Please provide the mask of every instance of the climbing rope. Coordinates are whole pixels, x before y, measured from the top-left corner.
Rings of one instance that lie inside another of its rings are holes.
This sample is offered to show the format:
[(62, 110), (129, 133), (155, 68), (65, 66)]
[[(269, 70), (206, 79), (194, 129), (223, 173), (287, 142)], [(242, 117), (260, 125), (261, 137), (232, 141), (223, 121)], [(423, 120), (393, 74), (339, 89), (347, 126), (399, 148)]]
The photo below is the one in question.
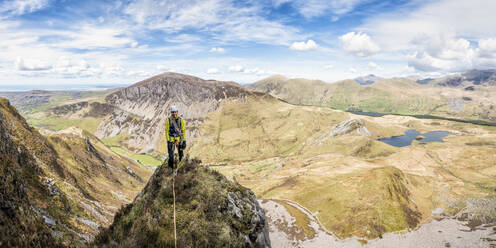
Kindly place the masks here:
[[(174, 230), (174, 247), (176, 248), (177, 246), (177, 241), (176, 222), (176, 210), (175, 191), (175, 186), (174, 188), (175, 182), (175, 177), (177, 173), (177, 167), (175, 171), (173, 171), (173, 183), (172, 187), (173, 191), (173, 212)], [(173, 143), (172, 148), (173, 154), (175, 154), (175, 147), (176, 147), (175, 143)], [(172, 157), (173, 161), (173, 165), (174, 163), (174, 156)], [(171, 159), (170, 157), (169, 159)]]
[[(174, 247), (177, 247), (177, 240), (176, 223), (176, 210), (175, 193), (174, 185), (175, 183), (175, 175), (176, 173), (174, 173), (173, 176), (173, 207), (174, 215), (173, 213), (174, 227)], [(177, 168), (176, 171), (177, 172)]]
[[(177, 175), (177, 171), (184, 165), (184, 162), (179, 160), (176, 168), (175, 171), (173, 169), (173, 183), (172, 187), (173, 191), (173, 212), (174, 230), (174, 247), (177, 247), (177, 240), (176, 221), (176, 209), (175, 190), (175, 176)], [(173, 151), (175, 151), (175, 148), (176, 146), (174, 142), (172, 146)], [(174, 163), (174, 156), (173, 159), (173, 165)], [(175, 153), (176, 152), (172, 153), (175, 154)]]

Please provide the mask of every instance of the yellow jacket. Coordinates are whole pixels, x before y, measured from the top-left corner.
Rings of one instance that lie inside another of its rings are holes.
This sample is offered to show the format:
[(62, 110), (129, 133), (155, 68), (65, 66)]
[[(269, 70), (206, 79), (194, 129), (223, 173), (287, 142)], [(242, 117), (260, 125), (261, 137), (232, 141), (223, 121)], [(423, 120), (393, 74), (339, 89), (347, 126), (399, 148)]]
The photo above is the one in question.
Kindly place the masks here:
[[(165, 130), (166, 140), (172, 142), (179, 142), (181, 141), (181, 137), (175, 137), (170, 135), (170, 129), (172, 124), (169, 123), (169, 120), (175, 117), (168, 117), (165, 124)], [(181, 120), (181, 124), (178, 128), (182, 129), (179, 131), (181, 131), (183, 139), (182, 140), (186, 141), (186, 123), (184, 119), (178, 116), (178, 117), (174, 119), (180, 118)]]

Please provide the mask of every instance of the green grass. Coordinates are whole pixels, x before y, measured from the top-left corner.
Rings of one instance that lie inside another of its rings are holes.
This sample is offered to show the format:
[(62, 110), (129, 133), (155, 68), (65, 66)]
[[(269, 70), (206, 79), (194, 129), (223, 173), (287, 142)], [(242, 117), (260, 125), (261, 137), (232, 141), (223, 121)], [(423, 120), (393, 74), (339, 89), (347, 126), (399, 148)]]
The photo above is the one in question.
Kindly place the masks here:
[(121, 155), (123, 155), (131, 158), (141, 164), (147, 166), (151, 167), (155, 167), (159, 166), (164, 162), (150, 155), (144, 154), (136, 154), (129, 151), (121, 147), (112, 146), (110, 149), (115, 152)]
[(90, 117), (86, 117), (88, 118), (83, 118), (79, 120), (74, 120), (62, 118), (55, 118), (33, 119), (27, 119), (28, 124), (37, 128), (42, 128), (47, 129), (53, 131), (58, 131), (66, 129), (72, 126), (78, 127), (91, 133), (95, 133), (99, 124), (102, 120)]
[(122, 142), (128, 139), (130, 135), (122, 133), (121, 134), (111, 137), (106, 138), (102, 138), (101, 141), (106, 145), (110, 147), (118, 147), (122, 146)]

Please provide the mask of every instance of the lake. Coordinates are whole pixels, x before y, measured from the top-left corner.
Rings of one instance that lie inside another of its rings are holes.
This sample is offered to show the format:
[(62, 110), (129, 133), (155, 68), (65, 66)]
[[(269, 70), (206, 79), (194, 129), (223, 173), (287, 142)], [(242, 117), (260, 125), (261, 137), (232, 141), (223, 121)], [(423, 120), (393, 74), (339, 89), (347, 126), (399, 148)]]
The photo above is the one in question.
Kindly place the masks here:
[(411, 145), (412, 141), (415, 140), (418, 135), (422, 135), (424, 138), (417, 140), (420, 142), (426, 143), (433, 142), (443, 142), (442, 138), (443, 138), (453, 133), (446, 131), (433, 131), (422, 134), (416, 130), (410, 129), (411, 130), (406, 130), (404, 135), (379, 139), (377, 140), (396, 147), (403, 147)]

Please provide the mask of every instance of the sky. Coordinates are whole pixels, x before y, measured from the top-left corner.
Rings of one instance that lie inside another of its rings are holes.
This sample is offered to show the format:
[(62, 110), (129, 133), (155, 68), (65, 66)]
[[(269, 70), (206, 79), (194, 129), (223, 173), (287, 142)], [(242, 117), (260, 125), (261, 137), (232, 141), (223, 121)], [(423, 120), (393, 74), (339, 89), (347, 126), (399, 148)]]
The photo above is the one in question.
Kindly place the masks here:
[(249, 1), (219, 0), (137, 0), (115, 1), (93, 0), (0, 0), (0, 91), (2, 85), (31, 84), (131, 84), (163, 72), (185, 73), (206, 79), (225, 80), (241, 83), (251, 83), (275, 74), (333, 82), (370, 74), (386, 77), (420, 76), (433, 77), (475, 69), (496, 69), (496, 0), (271, 0)]

